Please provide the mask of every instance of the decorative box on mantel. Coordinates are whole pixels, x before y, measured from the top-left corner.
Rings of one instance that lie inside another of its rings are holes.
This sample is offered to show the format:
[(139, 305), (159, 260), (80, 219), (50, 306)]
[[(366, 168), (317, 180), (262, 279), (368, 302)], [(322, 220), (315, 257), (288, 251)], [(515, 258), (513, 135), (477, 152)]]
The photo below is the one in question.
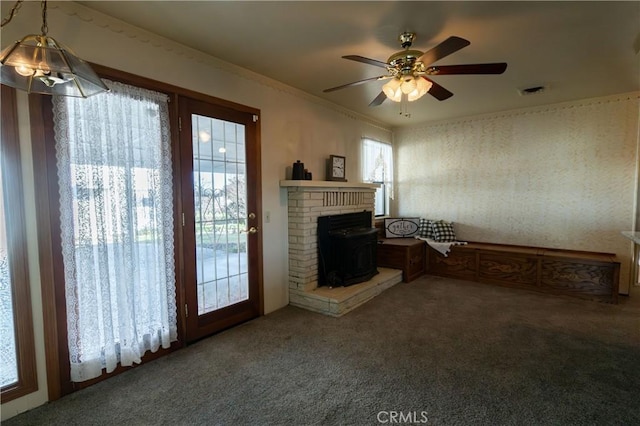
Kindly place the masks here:
[(288, 192), (288, 232), (289, 254), (289, 298), (292, 305), (334, 316), (340, 316), (359, 306), (398, 282), (402, 280), (402, 272), (378, 267), (380, 273), (370, 281), (340, 288), (318, 287), (318, 251), (317, 228), (318, 217), (322, 216), (371, 211), (373, 221), (375, 194), (378, 184), (328, 181), (298, 180), (282, 180), (279, 187), (286, 187)]

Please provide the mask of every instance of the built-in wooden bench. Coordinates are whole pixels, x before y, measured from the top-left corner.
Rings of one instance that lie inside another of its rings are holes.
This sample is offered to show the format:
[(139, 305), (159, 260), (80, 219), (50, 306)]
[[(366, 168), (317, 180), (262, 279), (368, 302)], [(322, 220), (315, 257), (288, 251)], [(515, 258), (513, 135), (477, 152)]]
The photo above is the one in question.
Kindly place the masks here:
[(537, 247), (471, 242), (466, 245), (452, 246), (447, 258), (429, 246), (427, 253), (427, 274), (458, 278), (480, 282), (530, 289), (548, 293), (566, 295), (613, 303), (617, 303), (620, 265), (614, 254), (542, 248)]

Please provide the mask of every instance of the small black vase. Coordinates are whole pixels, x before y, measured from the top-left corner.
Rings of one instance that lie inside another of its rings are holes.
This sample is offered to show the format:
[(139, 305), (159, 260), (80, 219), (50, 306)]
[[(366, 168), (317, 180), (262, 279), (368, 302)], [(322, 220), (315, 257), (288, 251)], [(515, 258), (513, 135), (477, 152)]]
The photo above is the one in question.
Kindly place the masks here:
[(292, 180), (305, 180), (304, 163), (299, 162), (301, 160), (297, 160), (297, 162), (293, 164), (292, 175)]

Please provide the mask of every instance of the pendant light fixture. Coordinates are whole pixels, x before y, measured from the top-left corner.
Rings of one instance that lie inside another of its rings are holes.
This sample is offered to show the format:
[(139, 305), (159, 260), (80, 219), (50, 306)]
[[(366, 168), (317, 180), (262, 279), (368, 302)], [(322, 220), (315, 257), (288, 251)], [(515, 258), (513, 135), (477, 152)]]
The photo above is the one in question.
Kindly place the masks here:
[[(47, 36), (48, 29), (47, 22), (47, 1), (41, 1), (42, 19), (41, 35), (28, 35), (5, 49), (0, 54), (0, 83), (31, 93), (78, 97), (86, 97), (110, 90), (92, 69), (88, 63), (78, 57), (70, 50), (51, 37)], [(8, 18), (2, 21), (2, 27), (9, 23), (15, 15), (24, 0), (18, 0), (12, 9)]]

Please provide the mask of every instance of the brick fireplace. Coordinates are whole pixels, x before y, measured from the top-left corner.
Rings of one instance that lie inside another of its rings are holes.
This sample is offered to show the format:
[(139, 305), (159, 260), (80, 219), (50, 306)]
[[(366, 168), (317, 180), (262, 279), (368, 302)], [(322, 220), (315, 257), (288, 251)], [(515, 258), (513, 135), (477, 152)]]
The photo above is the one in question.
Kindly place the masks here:
[(383, 268), (378, 268), (379, 273), (369, 281), (345, 287), (318, 287), (318, 240), (317, 235), (318, 217), (368, 211), (373, 212), (375, 192), (378, 185), (372, 184), (322, 181), (286, 180), (279, 183), (281, 187), (287, 188), (288, 198), (289, 287), (289, 300), (292, 305), (333, 316), (341, 316), (364, 303), (401, 280), (401, 271)]

